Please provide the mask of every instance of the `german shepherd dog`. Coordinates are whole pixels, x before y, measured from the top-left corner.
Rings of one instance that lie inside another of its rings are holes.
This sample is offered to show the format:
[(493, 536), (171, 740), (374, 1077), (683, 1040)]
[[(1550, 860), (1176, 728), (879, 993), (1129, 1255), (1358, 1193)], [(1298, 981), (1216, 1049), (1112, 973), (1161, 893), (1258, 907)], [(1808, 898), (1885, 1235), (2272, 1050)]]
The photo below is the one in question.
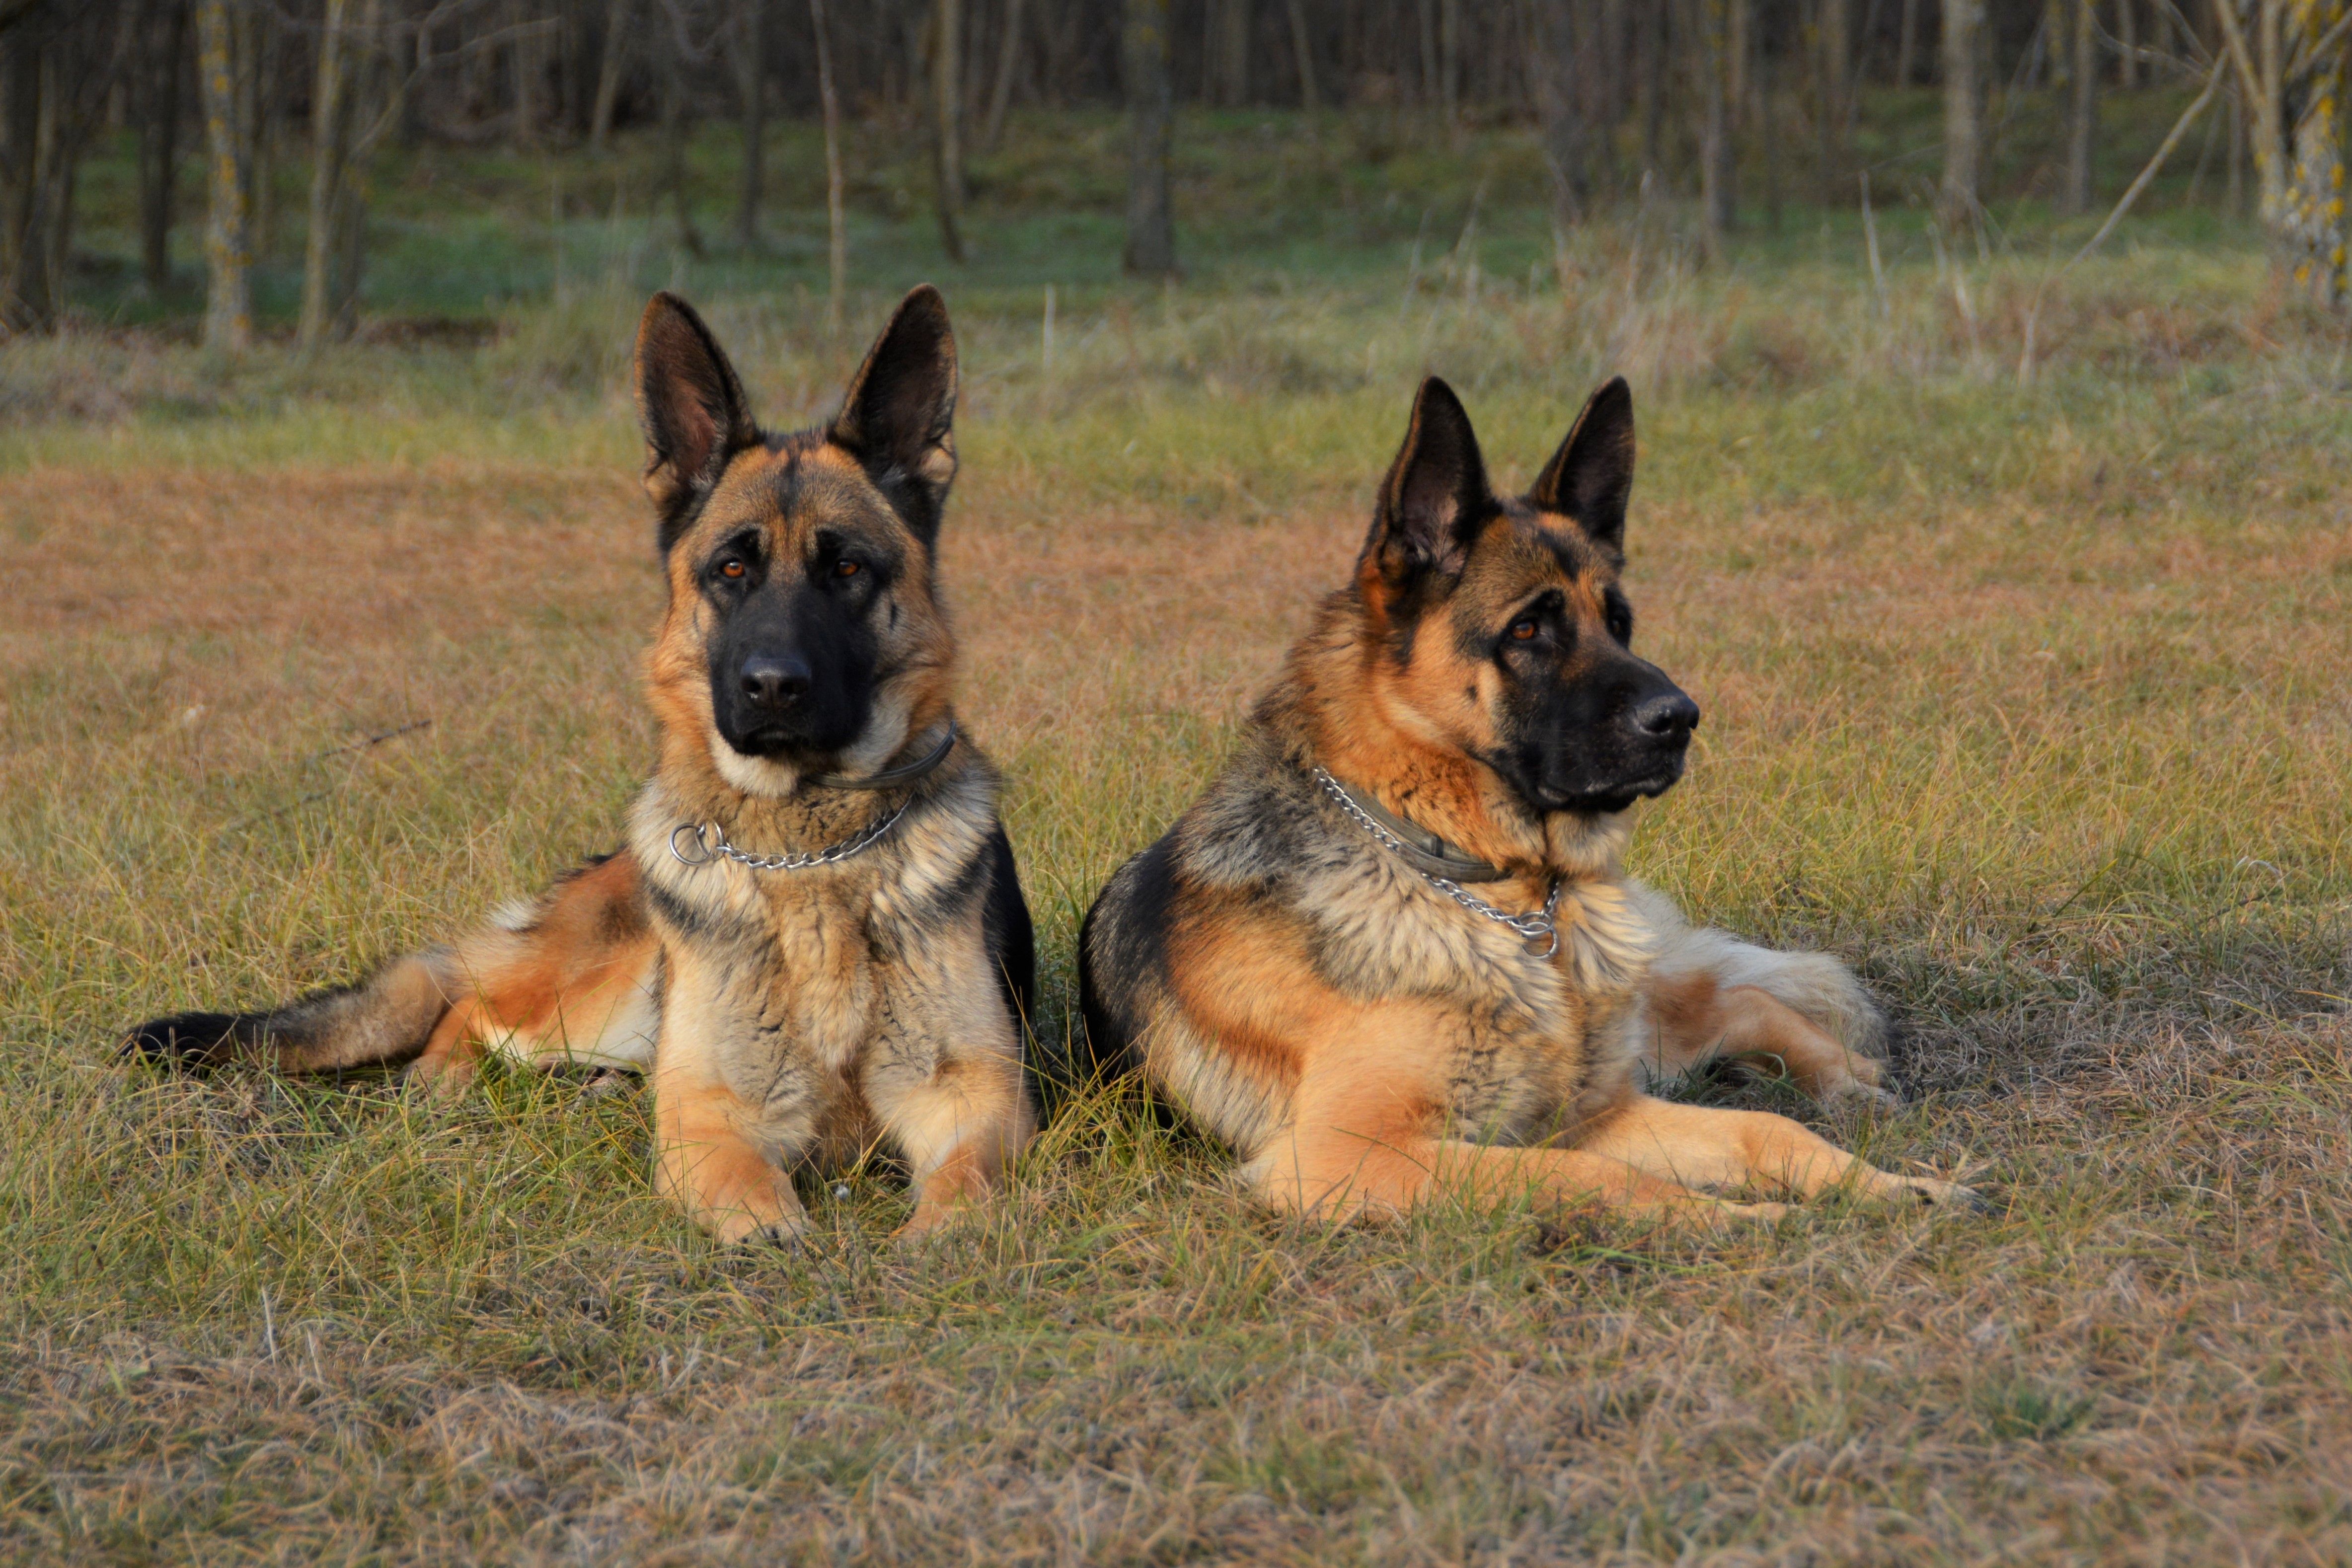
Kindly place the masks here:
[(1843, 1183), (1874, 1198), (1966, 1199), (1951, 1183), (1883, 1173), (1780, 1115), (1669, 1103), (1643, 1089), (1717, 1057), (1773, 1062), (1815, 1096), (1883, 1098), (1877, 1016), (1853, 977), (1826, 956), (1771, 953), (1685, 924), (1667, 900), (1623, 873), (1630, 807), (1677, 781), (1699, 709), (1663, 672), (1632, 653), (1633, 614), (1619, 580), (1635, 450), (1631, 396), (1622, 379), (1601, 387), (1524, 498), (1493, 495), (1469, 419), (1444, 382), (1424, 382), (1349, 584), (1329, 596), (1249, 720), (1239, 754), (1168, 833), (1116, 873), (1081, 934), (1082, 1005), (1097, 1066), (1140, 1071), (1155, 1092), (1237, 1153), (1254, 1190), (1281, 1208), (1349, 1218), (1404, 1211), (1436, 1192), (1613, 1203), (1707, 1228), (1780, 1206), (1723, 1202), (1703, 1190), (1752, 1183), (1806, 1197)]
[(656, 1185), (719, 1239), (792, 1238), (806, 1221), (787, 1172), (804, 1159), (841, 1163), (878, 1144), (905, 1160), (919, 1197), (908, 1231), (926, 1231), (992, 1186), (1034, 1126), (1022, 1047), (1033, 974), (1032, 926), (997, 810), (1000, 775), (951, 714), (956, 645), (937, 588), (935, 546), (956, 461), (951, 428), (958, 361), (944, 303), (928, 285), (908, 295), (867, 355), (829, 426), (772, 437), (754, 424), (738, 376), (703, 321), (679, 298), (657, 294), (640, 320), (633, 370), (668, 601), (646, 663), (647, 693), (659, 723), (658, 766), (632, 809), (625, 847), (567, 876), (539, 900), (459, 941), (396, 960), (370, 981), (250, 1015), (184, 1014), (142, 1024), (124, 1049), (190, 1069), (243, 1061), (305, 1072), (409, 1061), (411, 1075), (446, 1088), (465, 1084), (486, 1050), (541, 1066), (573, 1062), (649, 1070), (656, 1127)]

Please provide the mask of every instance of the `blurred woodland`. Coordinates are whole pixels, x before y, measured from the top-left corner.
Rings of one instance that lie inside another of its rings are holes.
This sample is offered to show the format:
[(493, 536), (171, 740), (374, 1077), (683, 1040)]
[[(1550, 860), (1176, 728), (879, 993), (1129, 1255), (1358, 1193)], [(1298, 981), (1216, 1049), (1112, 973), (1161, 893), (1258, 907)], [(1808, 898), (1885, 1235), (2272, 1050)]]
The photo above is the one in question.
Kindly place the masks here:
[[(2056, 213), (2124, 212), (2160, 163), (2197, 132), (2207, 161), (2227, 141), (2212, 199), (2260, 221), (2280, 266), (2331, 305), (2347, 297), (2341, 99), (2352, 50), (2352, 0), (0, 0), (0, 331), (49, 331), (68, 317), (78, 169), (98, 137), (135, 138), (141, 261), (149, 288), (168, 284), (174, 223), (202, 222), (205, 344), (234, 352), (251, 340), (254, 236), (273, 232), (276, 172), (306, 172), (299, 340), (307, 345), (352, 333), (367, 254), (370, 160), (390, 143), (504, 143), (521, 150), (601, 149), (621, 127), (655, 134), (679, 162), (698, 123), (730, 120), (743, 138), (735, 237), (756, 244), (765, 181), (761, 154), (772, 117), (804, 117), (825, 126), (835, 299), (841, 292), (845, 139), (880, 118), (925, 129), (940, 244), (961, 260), (967, 156), (995, 145), (1015, 107), (1119, 106), (1128, 117), (1127, 268), (1146, 276), (1180, 270), (1181, 214), (1171, 204), (1169, 168), (1180, 107), (1288, 109), (1394, 115), (1410, 134), (1443, 138), (1498, 121), (1539, 127), (1556, 222), (1571, 226), (1635, 198), (1686, 202), (1710, 248), (1750, 210), (1868, 204), (1872, 171), (1853, 148), (1858, 105), (1872, 88), (1936, 90), (1943, 108), (1933, 206), (1948, 231), (1980, 223), (1979, 177), (2012, 104), (2034, 95), (2059, 101), (2048, 198)], [(2167, 85), (2186, 103), (2140, 180), (2121, 190), (2095, 190), (2100, 95)], [(678, 195), (681, 235), (703, 245)]]

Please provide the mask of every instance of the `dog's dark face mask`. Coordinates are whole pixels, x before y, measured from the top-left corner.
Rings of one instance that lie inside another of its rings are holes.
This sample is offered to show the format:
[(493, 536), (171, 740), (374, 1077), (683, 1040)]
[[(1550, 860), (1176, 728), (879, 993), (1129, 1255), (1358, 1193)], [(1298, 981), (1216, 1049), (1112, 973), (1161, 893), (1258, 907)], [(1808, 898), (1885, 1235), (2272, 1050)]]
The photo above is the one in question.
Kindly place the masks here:
[(745, 758), (786, 761), (801, 768), (827, 767), (868, 739), (894, 679), (949, 664), (945, 622), (931, 596), (931, 555), (955, 462), (951, 429), (957, 372), (953, 341), (938, 293), (926, 287), (909, 294), (851, 382), (841, 413), (827, 426), (780, 437), (763, 436), (750, 417), (738, 378), (703, 324), (682, 301), (658, 295), (640, 328), (636, 385), (651, 461), (646, 482), (656, 506), (676, 605), (688, 599), (707, 677), (711, 727), (723, 746)]
[(1698, 706), (1664, 672), (1632, 653), (1633, 613), (1618, 581), (1634, 451), (1630, 394), (1621, 380), (1598, 391), (1527, 497), (1494, 497), (1466, 413), (1443, 381), (1423, 384), (1404, 445), (1387, 480), (1359, 573), (1377, 599), (1400, 688), (1430, 727), (1491, 768), (1536, 812), (1612, 813), (1670, 788), (1680, 779)]

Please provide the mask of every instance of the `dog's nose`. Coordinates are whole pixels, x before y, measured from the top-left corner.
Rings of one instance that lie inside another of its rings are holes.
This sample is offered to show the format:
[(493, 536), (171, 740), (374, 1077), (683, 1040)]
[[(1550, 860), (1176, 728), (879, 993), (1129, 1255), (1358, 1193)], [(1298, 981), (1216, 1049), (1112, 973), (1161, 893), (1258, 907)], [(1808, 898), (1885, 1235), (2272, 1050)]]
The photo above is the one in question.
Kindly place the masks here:
[(747, 660), (740, 670), (740, 687), (745, 696), (761, 707), (778, 708), (791, 706), (808, 691), (812, 680), (806, 662), (795, 656), (758, 655)]
[(1632, 724), (1641, 735), (1655, 740), (1675, 743), (1685, 742), (1699, 722), (1700, 711), (1695, 701), (1679, 690), (1649, 697), (1638, 705), (1631, 714)]

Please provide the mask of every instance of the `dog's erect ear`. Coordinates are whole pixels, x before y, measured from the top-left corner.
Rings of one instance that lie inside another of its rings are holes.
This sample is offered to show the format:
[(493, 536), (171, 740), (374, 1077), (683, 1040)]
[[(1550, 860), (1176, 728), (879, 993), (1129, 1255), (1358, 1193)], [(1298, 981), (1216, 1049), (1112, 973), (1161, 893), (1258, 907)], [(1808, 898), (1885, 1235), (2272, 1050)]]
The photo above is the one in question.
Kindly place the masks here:
[(1591, 539), (1612, 552), (1622, 552), (1624, 523), (1635, 464), (1635, 440), (1632, 399), (1626, 382), (1621, 377), (1612, 379), (1593, 393), (1565, 439), (1536, 481), (1527, 499), (1539, 509), (1566, 515), (1577, 522)]
[(1459, 400), (1445, 382), (1432, 376), (1421, 385), (1404, 442), (1382, 486), (1365, 553), (1392, 580), (1403, 580), (1425, 571), (1458, 572), (1476, 528), (1496, 509), (1474, 431)]
[(634, 357), (635, 395), (648, 451), (645, 484), (660, 517), (659, 543), (666, 552), (696, 507), (715, 486), (733, 455), (761, 440), (737, 375), (705, 323), (683, 299), (665, 291), (653, 296), (641, 319)]
[(951, 426), (959, 382), (956, 349), (945, 303), (936, 287), (925, 283), (909, 292), (876, 341), (852, 382), (827, 438), (855, 457), (910, 527), (929, 544), (935, 539), (957, 464)]

